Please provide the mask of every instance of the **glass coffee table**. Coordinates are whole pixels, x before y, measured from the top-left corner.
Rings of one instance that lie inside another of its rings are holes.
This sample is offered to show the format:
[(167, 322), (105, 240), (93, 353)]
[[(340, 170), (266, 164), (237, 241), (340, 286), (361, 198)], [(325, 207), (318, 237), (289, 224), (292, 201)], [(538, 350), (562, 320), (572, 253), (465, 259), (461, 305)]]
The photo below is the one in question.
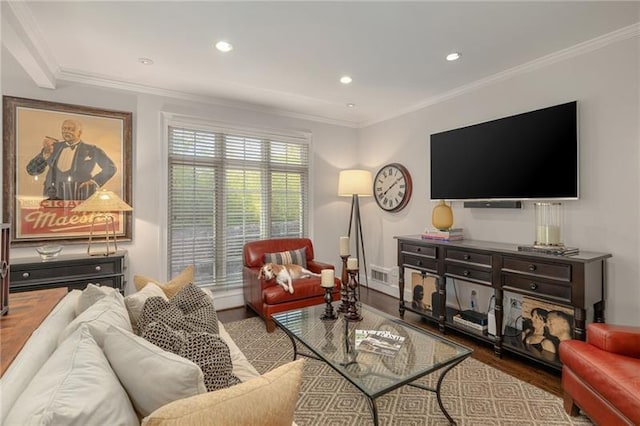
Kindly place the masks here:
[[(451, 424), (456, 424), (443, 405), (440, 391), (443, 380), (448, 371), (471, 355), (472, 350), (440, 336), (413, 326), (401, 320), (366, 305), (361, 305), (360, 310), (362, 321), (346, 321), (340, 313), (337, 320), (320, 320), (326, 308), (324, 304), (288, 311), (273, 315), (273, 320), (290, 338), (294, 351), (294, 360), (299, 355), (323, 361), (356, 387), (367, 397), (372, 413), (374, 425), (378, 425), (378, 415), (375, 399), (404, 385), (414, 386), (435, 393), (439, 407)], [(355, 348), (356, 330), (372, 330), (385, 332), (403, 338), (399, 349), (386, 350), (382, 348), (379, 352), (389, 352), (389, 355)], [(431, 373), (439, 374), (435, 387), (430, 387), (412, 382)], [(297, 341), (305, 345), (312, 353), (299, 352)]]

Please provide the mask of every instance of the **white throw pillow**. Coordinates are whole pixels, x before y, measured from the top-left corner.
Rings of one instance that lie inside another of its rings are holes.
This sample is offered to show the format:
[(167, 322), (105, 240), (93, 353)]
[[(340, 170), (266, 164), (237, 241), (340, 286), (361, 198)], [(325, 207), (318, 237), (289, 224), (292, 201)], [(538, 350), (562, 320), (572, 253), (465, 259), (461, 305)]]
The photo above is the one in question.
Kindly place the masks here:
[(124, 301), (129, 315), (132, 328), (135, 334), (138, 334), (137, 323), (143, 308), (146, 300), (151, 297), (160, 297), (167, 301), (168, 299), (163, 290), (157, 285), (151, 282), (150, 282), (139, 291), (125, 297)]
[(111, 325), (118, 326), (131, 331), (131, 327), (129, 317), (123, 300), (123, 296), (118, 292), (114, 292), (99, 300), (77, 317), (69, 324), (65, 328), (60, 334), (58, 338), (58, 346), (78, 328), (83, 324), (87, 324), (94, 337), (100, 346), (102, 345), (107, 328)]
[(75, 312), (76, 316), (80, 315), (83, 312), (99, 300), (108, 295), (116, 291), (116, 289), (111, 287), (105, 286), (101, 286), (89, 283), (85, 289), (82, 292), (76, 303)]
[(109, 327), (104, 341), (103, 350), (110, 364), (126, 390), (135, 408), (141, 416), (146, 416), (157, 409), (171, 402), (203, 393), (207, 391), (201, 369), (194, 363), (175, 354), (165, 351), (142, 338), (128, 331), (115, 327)]
[(5, 425), (63, 425), (67, 426), (106, 425), (134, 425), (139, 423), (137, 415), (126, 393), (87, 326), (82, 326), (63, 342), (41, 368), (10, 410)]

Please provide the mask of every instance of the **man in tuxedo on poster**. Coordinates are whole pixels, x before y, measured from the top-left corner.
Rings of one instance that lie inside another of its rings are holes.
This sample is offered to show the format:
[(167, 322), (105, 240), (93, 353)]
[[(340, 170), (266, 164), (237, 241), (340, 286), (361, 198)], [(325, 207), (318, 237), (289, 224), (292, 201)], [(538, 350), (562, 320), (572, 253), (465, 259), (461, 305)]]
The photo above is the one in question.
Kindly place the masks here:
[[(82, 123), (74, 119), (67, 119), (62, 123), (61, 132), (63, 141), (45, 135), (42, 149), (26, 166), (27, 173), (32, 176), (37, 176), (47, 171), (43, 187), (43, 195), (50, 200), (85, 200), (114, 176), (117, 170), (116, 165), (100, 147), (86, 143), (81, 139), (82, 131)], [(100, 170), (96, 174), (92, 174), (97, 164)]]

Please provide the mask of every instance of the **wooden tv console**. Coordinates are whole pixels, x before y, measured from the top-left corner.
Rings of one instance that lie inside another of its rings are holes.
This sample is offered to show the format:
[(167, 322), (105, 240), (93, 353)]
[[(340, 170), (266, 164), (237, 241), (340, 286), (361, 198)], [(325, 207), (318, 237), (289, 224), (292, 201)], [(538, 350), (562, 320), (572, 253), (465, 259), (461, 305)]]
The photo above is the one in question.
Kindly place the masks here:
[[(557, 355), (535, 350), (523, 343), (520, 334), (503, 332), (503, 298), (505, 292), (573, 311), (573, 338), (585, 340), (585, 328), (587, 322), (604, 322), (605, 261), (611, 254), (581, 251), (578, 255), (559, 256), (518, 250), (518, 245), (484, 241), (464, 240), (450, 242), (424, 239), (419, 235), (397, 236), (397, 258), (399, 269), (399, 310), (402, 318), (407, 310), (416, 313), (431, 321), (436, 321), (442, 333), (449, 329), (453, 329), (493, 344), (496, 355), (501, 356), (504, 351), (515, 353), (557, 369), (562, 367)], [(469, 328), (458, 322), (454, 322), (453, 317), (460, 312), (446, 304), (446, 278), (492, 288), (495, 299), (495, 314), (496, 332), (494, 336)], [(432, 311), (417, 308), (405, 302), (405, 268), (435, 277), (437, 284), (437, 304)], [(587, 312), (593, 312), (592, 317), (587, 318)]]

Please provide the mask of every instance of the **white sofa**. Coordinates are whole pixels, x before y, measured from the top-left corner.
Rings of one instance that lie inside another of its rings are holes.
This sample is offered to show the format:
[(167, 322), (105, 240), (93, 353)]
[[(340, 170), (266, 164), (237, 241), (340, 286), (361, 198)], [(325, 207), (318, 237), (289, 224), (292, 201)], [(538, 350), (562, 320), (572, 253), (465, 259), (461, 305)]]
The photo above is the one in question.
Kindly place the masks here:
[[(245, 410), (251, 404), (265, 403), (265, 388), (283, 386), (293, 399), (283, 406), (281, 401), (274, 403), (280, 405), (277, 409), (284, 409), (284, 424), (291, 425), (301, 377), (301, 363), (294, 362), (261, 376), (249, 362), (224, 328), (223, 324), (219, 323), (219, 335), (229, 346), (233, 367), (233, 372), (243, 383), (218, 391), (200, 394), (168, 404), (159, 409), (160, 415), (153, 419), (142, 419), (140, 412), (136, 413), (136, 423), (142, 422), (149, 425), (164, 424), (201, 424), (205, 422), (212, 424), (247, 424), (268, 415), (257, 410)], [(1, 404), (0, 415), (0, 425), (13, 426), (10, 415), (14, 406), (24, 399), (20, 397), (34, 379), (38, 377), (41, 382), (46, 382), (48, 372), (40, 370), (57, 350), (61, 350), (62, 346), (58, 341), (62, 332), (75, 318), (75, 306), (82, 291), (74, 290), (64, 297), (38, 328), (34, 332), (18, 355), (0, 379)], [(87, 415), (86, 411), (95, 409), (81, 398), (77, 401), (78, 407), (73, 407), (74, 399), (66, 399), (64, 410), (78, 410), (78, 418)], [(90, 376), (80, 380), (81, 387), (86, 381), (87, 393), (95, 392), (94, 381), (101, 381), (100, 376)], [(121, 386), (122, 395), (108, 396), (110, 403), (116, 404), (124, 398), (130, 399), (125, 388)], [(225, 411), (225, 415), (215, 416), (217, 420), (213, 423), (205, 419), (211, 419), (211, 410)], [(35, 420), (30, 420), (27, 424), (53, 424), (42, 416)], [(91, 361), (79, 361), (68, 365), (69, 371), (78, 368)], [(121, 418), (114, 423), (120, 424), (131, 424), (131, 418)], [(291, 370), (299, 370), (297, 377), (291, 375)], [(124, 384), (127, 378), (119, 377), (119, 381)], [(284, 389), (277, 389), (276, 392), (282, 393)], [(283, 417), (282, 411), (277, 417)], [(252, 418), (242, 418), (247, 415)]]

